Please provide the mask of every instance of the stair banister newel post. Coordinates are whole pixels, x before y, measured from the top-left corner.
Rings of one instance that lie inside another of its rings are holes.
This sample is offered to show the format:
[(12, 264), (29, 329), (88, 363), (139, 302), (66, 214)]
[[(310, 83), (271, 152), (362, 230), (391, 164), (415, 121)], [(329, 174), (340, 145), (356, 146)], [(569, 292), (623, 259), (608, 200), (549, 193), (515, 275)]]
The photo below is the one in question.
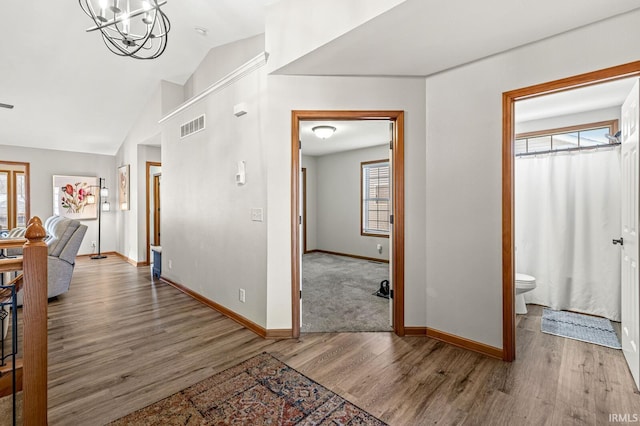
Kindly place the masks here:
[(24, 352), (23, 365), (23, 422), (25, 426), (40, 425), (47, 425), (47, 356), (48, 352), (47, 341), (47, 296), (48, 292), (47, 279), (47, 264), (48, 248), (44, 240), (46, 233), (40, 220), (37, 216), (30, 219), (25, 235), (27, 239), (23, 249), (24, 296), (23, 301), (23, 317), (24, 331), (23, 348)]

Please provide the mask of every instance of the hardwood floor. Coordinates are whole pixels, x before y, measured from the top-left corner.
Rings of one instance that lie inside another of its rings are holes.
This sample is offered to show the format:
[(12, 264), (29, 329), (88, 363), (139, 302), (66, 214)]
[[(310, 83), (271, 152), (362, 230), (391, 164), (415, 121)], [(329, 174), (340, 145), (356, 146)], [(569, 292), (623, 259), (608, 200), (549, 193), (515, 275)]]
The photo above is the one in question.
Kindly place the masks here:
[(96, 425), (103, 424), (172, 394), (258, 353), (267, 351), (294, 368), (392, 425), (457, 424), (483, 425), (564, 424), (608, 424), (610, 413), (640, 415), (640, 399), (620, 351), (540, 333), (540, 309), (533, 307), (528, 315), (517, 319), (517, 361), (506, 363), (423, 337), (398, 337), (390, 333), (331, 333), (305, 334), (298, 340), (265, 340), (164, 283), (151, 281), (148, 268), (135, 268), (114, 256), (101, 260), (79, 259), (70, 292), (49, 303), (49, 425)]

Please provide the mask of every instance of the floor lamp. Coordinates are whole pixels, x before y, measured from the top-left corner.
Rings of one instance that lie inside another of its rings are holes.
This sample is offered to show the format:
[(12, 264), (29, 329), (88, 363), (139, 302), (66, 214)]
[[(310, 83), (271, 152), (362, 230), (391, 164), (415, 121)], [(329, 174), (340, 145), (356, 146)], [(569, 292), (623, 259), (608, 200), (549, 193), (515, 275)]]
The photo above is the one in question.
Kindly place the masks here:
[(106, 188), (105, 183), (106, 179), (102, 178), (99, 178), (99, 193), (98, 201), (99, 205), (98, 210), (98, 234), (97, 247), (98, 251), (96, 255), (91, 256), (91, 259), (102, 259), (108, 256), (101, 254), (101, 211), (110, 211), (110, 205), (107, 199), (108, 195), (108, 188)]

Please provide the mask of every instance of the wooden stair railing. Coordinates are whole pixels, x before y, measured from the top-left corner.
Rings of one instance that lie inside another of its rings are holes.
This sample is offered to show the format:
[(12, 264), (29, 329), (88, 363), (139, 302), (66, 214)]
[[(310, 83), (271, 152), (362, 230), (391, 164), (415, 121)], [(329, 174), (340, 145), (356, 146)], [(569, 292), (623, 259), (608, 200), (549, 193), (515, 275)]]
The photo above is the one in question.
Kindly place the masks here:
[(44, 240), (46, 233), (39, 218), (34, 216), (29, 222), (25, 235), (26, 240), (0, 240), (0, 249), (20, 247), (19, 241), (23, 243), (23, 257), (12, 259), (0, 259), (0, 272), (23, 271), (23, 400), (23, 424), (27, 426), (47, 424), (47, 357), (48, 353), (47, 336), (47, 296), (48, 292), (47, 275), (47, 262), (48, 248)]

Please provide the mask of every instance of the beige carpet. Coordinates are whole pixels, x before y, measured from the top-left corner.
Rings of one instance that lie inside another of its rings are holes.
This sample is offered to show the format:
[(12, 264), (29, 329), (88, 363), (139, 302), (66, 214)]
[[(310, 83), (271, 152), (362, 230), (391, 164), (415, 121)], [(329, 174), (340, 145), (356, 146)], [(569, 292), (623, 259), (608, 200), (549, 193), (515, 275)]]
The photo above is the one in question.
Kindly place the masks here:
[(389, 279), (389, 264), (322, 253), (314, 252), (303, 255), (302, 264), (302, 332), (350, 332), (391, 331), (389, 320), (389, 300), (373, 294), (379, 289), (381, 280)]
[[(12, 395), (0, 398), (0, 426), (12, 426)], [(16, 399), (16, 404), (17, 410), (16, 415), (17, 425), (22, 425), (22, 392), (18, 392)]]

